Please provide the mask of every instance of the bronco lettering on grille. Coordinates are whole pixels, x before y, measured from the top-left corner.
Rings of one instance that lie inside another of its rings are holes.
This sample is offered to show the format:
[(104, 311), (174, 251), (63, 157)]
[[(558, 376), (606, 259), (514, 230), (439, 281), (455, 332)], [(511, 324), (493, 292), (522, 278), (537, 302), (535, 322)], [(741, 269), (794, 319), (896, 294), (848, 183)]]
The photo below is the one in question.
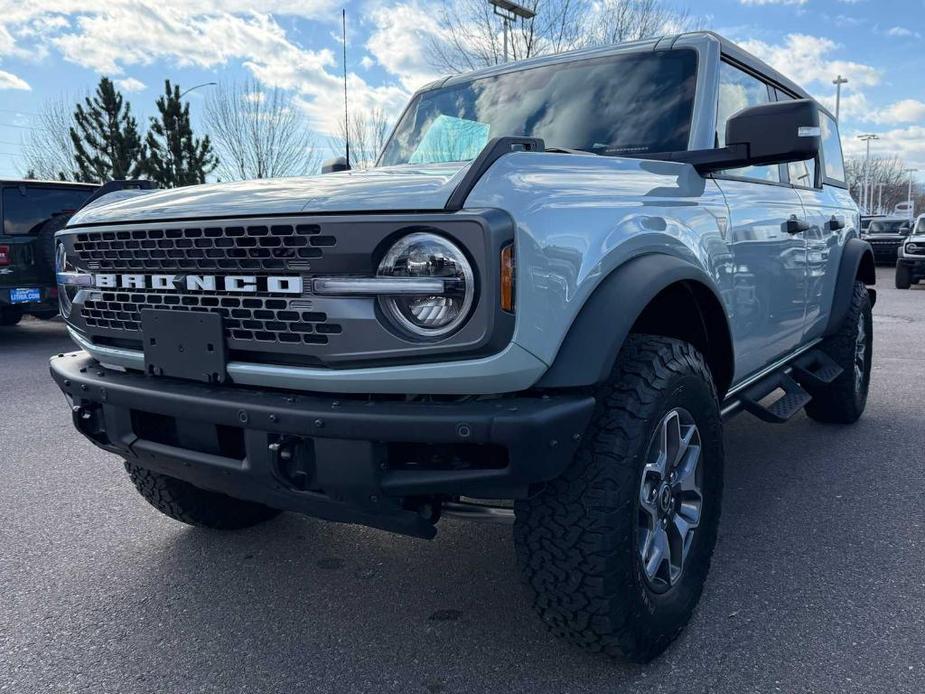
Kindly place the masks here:
[(103, 273), (94, 275), (94, 284), (97, 288), (114, 289), (150, 289), (169, 290), (183, 292), (221, 291), (255, 293), (259, 291), (286, 294), (303, 294), (303, 284), (301, 276), (278, 276), (232, 275), (223, 276), (192, 274), (125, 274)]

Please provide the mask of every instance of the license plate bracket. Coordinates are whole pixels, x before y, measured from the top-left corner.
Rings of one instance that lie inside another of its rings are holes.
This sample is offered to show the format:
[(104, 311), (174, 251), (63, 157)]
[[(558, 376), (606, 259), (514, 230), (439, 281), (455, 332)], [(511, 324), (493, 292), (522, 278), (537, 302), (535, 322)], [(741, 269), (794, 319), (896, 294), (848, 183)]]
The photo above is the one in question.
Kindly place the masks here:
[(224, 383), (227, 379), (227, 358), (222, 315), (213, 312), (146, 309), (141, 311), (141, 323), (144, 345), (145, 371), (151, 375), (188, 379), (208, 383)]

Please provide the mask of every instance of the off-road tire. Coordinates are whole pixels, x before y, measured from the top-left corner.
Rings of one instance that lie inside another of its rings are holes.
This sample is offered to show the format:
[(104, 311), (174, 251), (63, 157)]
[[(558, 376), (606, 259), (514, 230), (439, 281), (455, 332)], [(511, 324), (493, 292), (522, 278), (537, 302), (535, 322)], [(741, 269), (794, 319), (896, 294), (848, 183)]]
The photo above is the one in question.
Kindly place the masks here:
[(17, 325), (21, 320), (24, 315), (22, 309), (11, 307), (0, 307), (0, 327), (8, 327)]
[(71, 214), (61, 214), (53, 217), (44, 222), (40, 227), (36, 235), (35, 248), (36, 246), (36, 254), (40, 264), (46, 272), (54, 274), (55, 270), (55, 258), (56, 254), (55, 235), (58, 231), (64, 228), (73, 215)]
[(909, 271), (907, 267), (898, 264), (896, 267), (895, 276), (895, 287), (898, 289), (909, 289), (912, 284)]
[(219, 493), (201, 489), (181, 480), (148, 470), (126, 461), (125, 467), (137, 491), (153, 506), (162, 513), (174, 519), (190, 525), (220, 530), (235, 530), (250, 527), (275, 517), (280, 511), (252, 502), (236, 499)]
[[(514, 533), (517, 558), (537, 612), (554, 634), (587, 650), (645, 663), (661, 653), (683, 629), (699, 600), (709, 568), (719, 522), (723, 480), (723, 445), (720, 407), (712, 376), (701, 354), (689, 343), (663, 337), (632, 334), (624, 345), (609, 382), (598, 390), (596, 411), (573, 462), (559, 478), (536, 490), (530, 498), (515, 502), (516, 523)], [(639, 498), (645, 458), (657, 427), (665, 414), (680, 406), (691, 413), (702, 437), (703, 511), (680, 580), (665, 593), (654, 592), (644, 576), (638, 546)]]
[[(824, 341), (821, 347), (843, 370), (842, 374), (831, 383), (811, 390), (813, 398), (805, 409), (808, 416), (817, 422), (849, 424), (858, 420), (865, 410), (869, 389), (872, 360), (872, 341), (873, 333), (871, 300), (867, 289), (863, 282), (855, 282), (850, 307), (838, 331)], [(858, 389), (855, 379), (855, 362), (859, 324), (862, 318), (866, 333), (866, 349), (864, 361), (862, 388)]]

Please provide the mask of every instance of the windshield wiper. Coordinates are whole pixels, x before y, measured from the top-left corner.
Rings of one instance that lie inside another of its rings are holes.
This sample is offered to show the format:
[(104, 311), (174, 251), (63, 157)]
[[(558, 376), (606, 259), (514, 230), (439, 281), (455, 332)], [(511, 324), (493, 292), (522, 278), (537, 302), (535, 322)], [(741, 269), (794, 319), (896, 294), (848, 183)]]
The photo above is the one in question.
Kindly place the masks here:
[(586, 155), (590, 154), (591, 155), (600, 156), (596, 152), (585, 150), (574, 149), (552, 146), (554, 147), (546, 147), (544, 151), (547, 152), (558, 153), (573, 154)]

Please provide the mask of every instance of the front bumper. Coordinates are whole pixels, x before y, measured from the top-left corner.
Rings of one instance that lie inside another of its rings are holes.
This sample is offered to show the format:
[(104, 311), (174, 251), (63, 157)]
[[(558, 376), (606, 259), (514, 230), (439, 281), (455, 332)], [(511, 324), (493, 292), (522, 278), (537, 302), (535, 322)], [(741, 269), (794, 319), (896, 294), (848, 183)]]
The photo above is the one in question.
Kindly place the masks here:
[(918, 257), (906, 256), (897, 258), (897, 265), (905, 268), (909, 271), (910, 277), (913, 281), (921, 279), (925, 279), (925, 256)]
[(875, 262), (880, 263), (890, 263), (895, 262), (898, 256), (898, 251), (901, 245), (901, 241), (891, 242), (893, 241), (876, 241), (870, 243), (872, 249), (874, 254)]
[(594, 397), (584, 395), (526, 396), (450, 402), (360, 399), (222, 387), (105, 369), (85, 351), (52, 357), (50, 368), (56, 383), (72, 399), (75, 426), (98, 446), (152, 470), (236, 497), (335, 521), (358, 523), (420, 537), (432, 537), (440, 501), (454, 497), (515, 498), (526, 495), (531, 484), (555, 479), (571, 461), (594, 408)]

